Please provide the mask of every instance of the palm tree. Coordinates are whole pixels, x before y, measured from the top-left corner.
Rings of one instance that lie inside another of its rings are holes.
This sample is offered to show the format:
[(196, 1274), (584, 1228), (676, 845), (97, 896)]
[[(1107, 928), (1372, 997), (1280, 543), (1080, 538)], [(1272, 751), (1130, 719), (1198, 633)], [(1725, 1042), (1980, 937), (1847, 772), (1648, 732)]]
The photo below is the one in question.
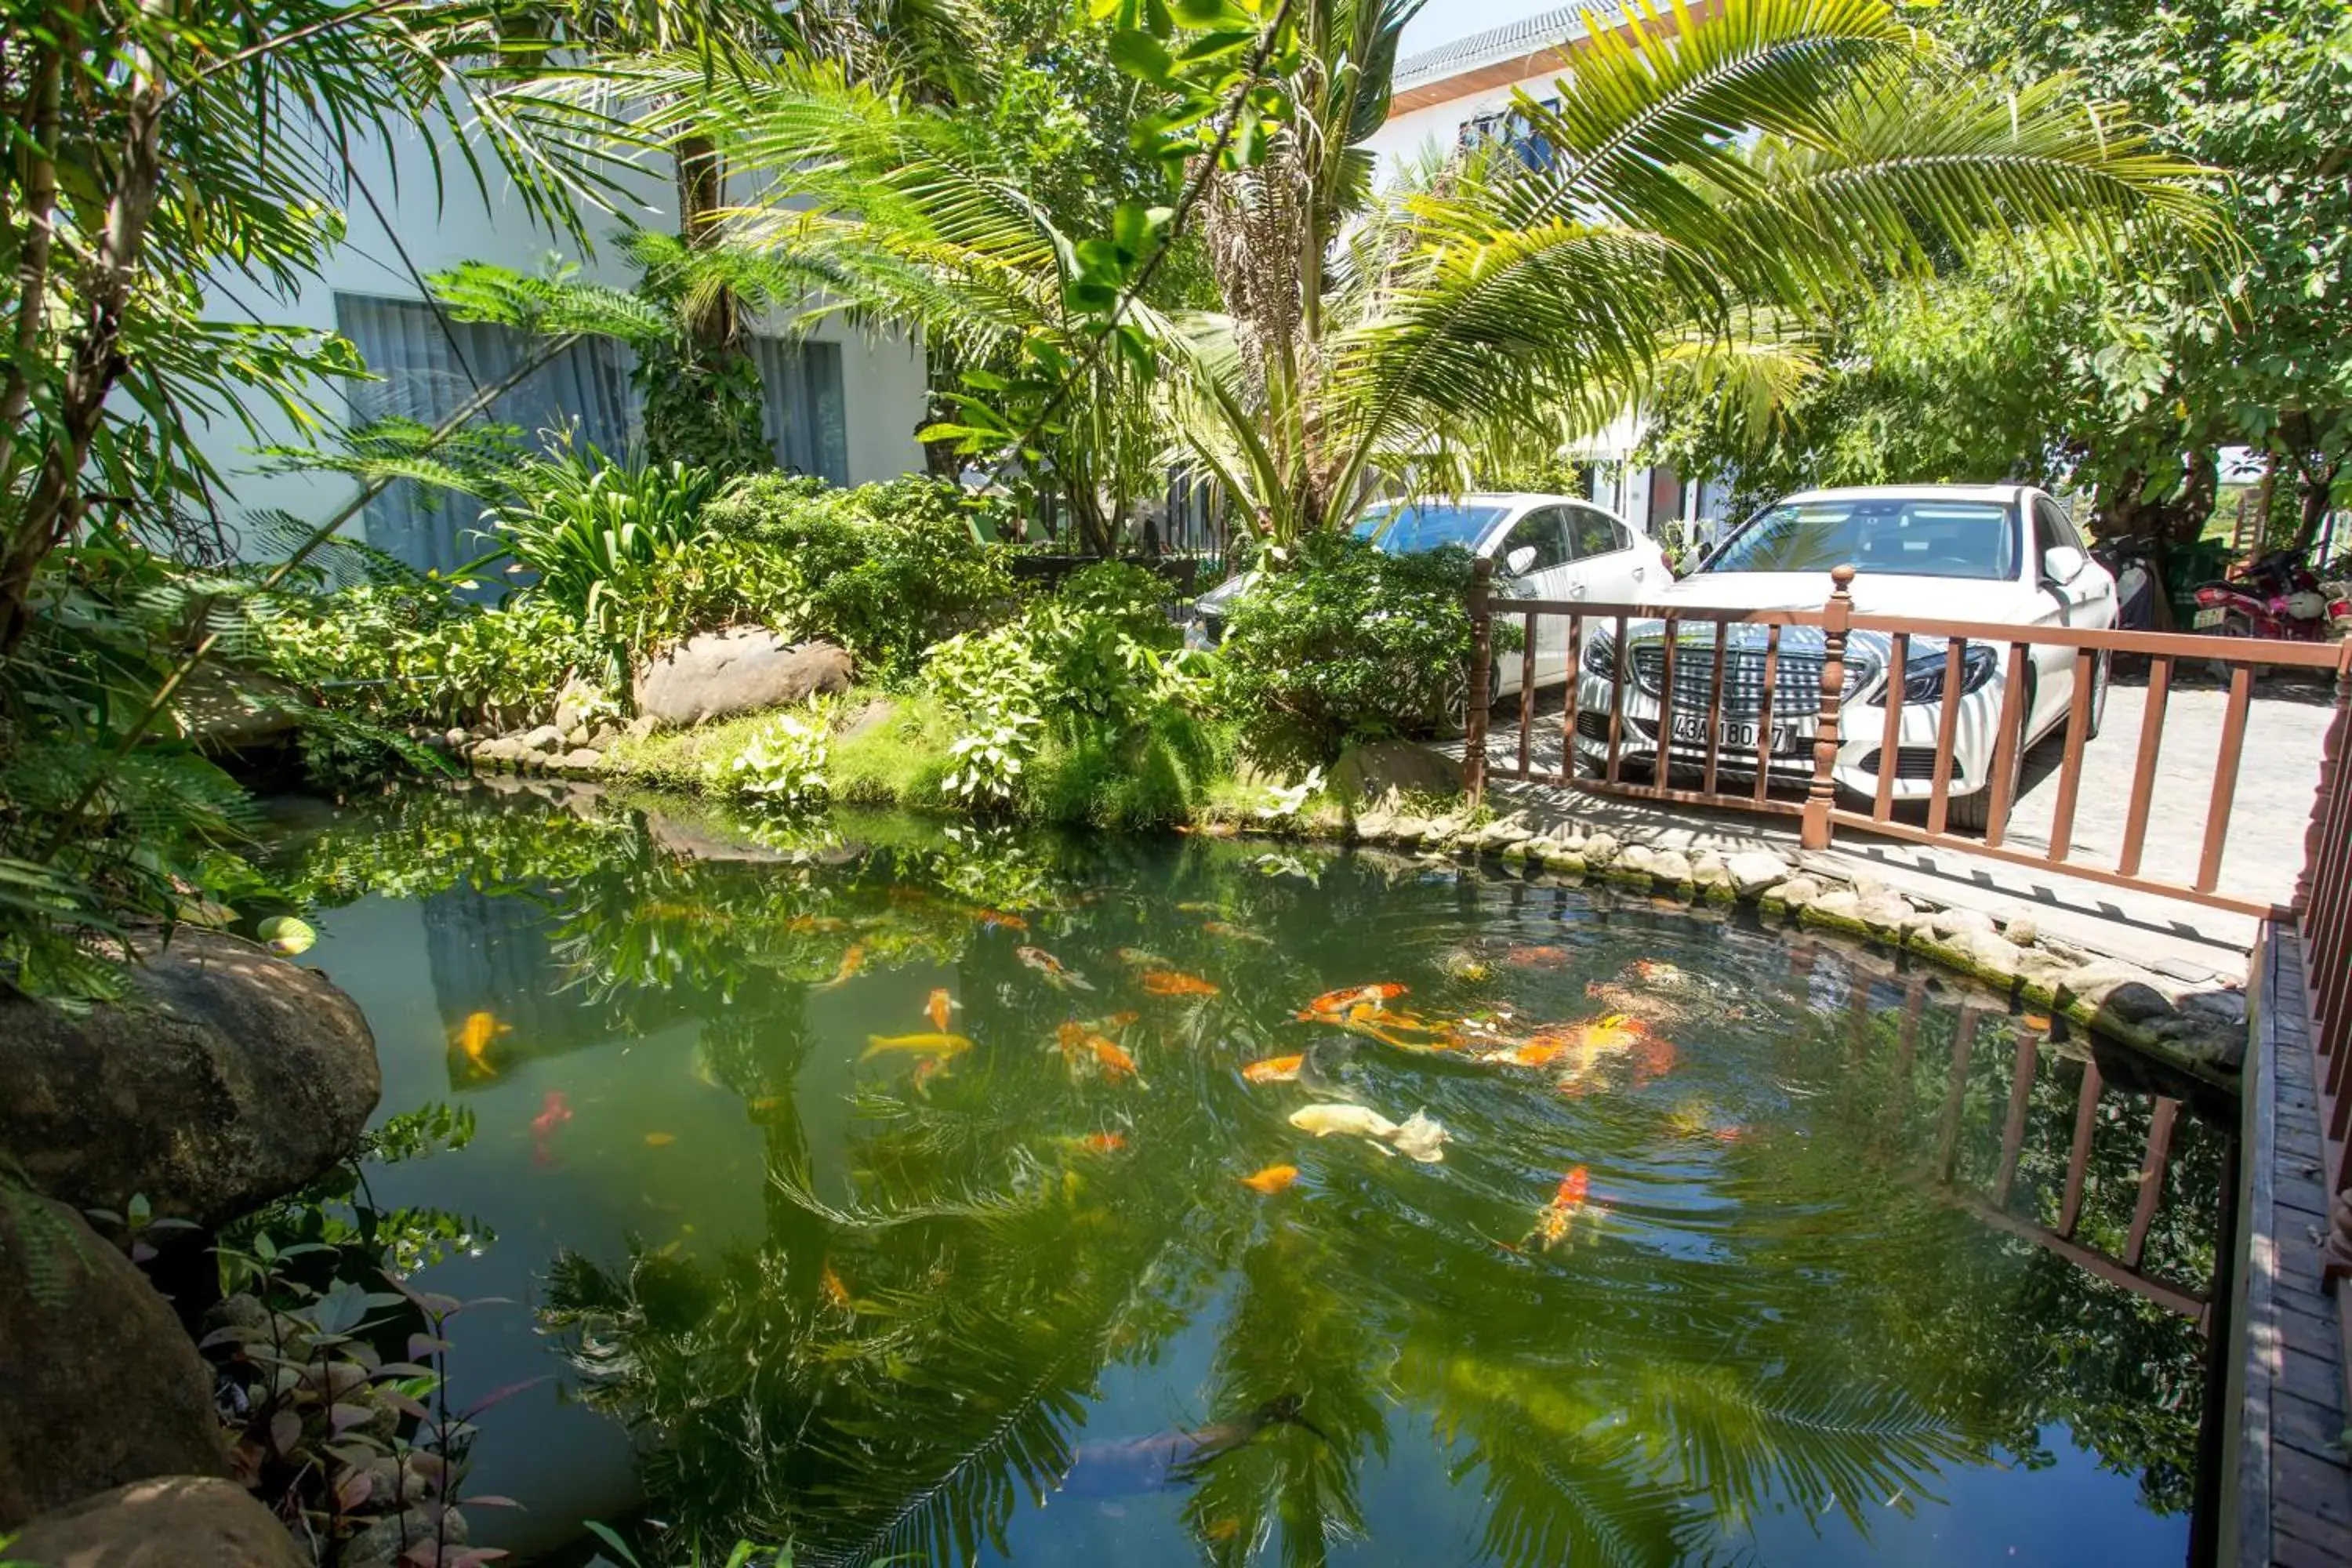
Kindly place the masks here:
[[(2191, 173), (2054, 79), (2009, 96), (1959, 74), (1941, 48), (1883, 0), (1727, 0), (1715, 16), (1597, 33), (1580, 47), (1549, 104), (1518, 101), (1525, 143), (1472, 150), (1413, 189), (1376, 194), (1366, 140), (1386, 119), (1397, 39), (1417, 0), (1299, 0), (1281, 10), (1298, 44), (1276, 83), (1290, 114), (1255, 165), (1204, 174), (1203, 232), (1224, 310), (1170, 316), (1128, 308), (1160, 352), (1149, 376), (1089, 353), (1105, 312), (1066, 304), (1076, 249), (931, 112), (804, 71), (713, 85), (691, 111), (740, 163), (772, 180), (771, 205), (739, 230), (744, 244), (819, 258), (862, 307), (950, 337), (992, 333), (1048, 345), (1046, 363), (1086, 367), (1066, 404), (1097, 413), (1149, 379), (1178, 454), (1223, 480), (1262, 540), (1277, 545), (1347, 521), (1376, 484), (1458, 487), (1500, 449), (1598, 425), (1663, 374), (1723, 374), (1764, 395), (1787, 382), (1758, 376), (1741, 329), (1762, 315), (1816, 321), (1848, 292), (1925, 266), (1984, 231), (2105, 241), (2135, 223), (2210, 234), (2211, 212), (2187, 183)], [(975, 404), (1033, 408), (995, 381), (971, 387)], [(1065, 479), (1095, 478), (1061, 452), (1045, 455)], [(995, 427), (1008, 444), (1030, 426), (1000, 413)]]

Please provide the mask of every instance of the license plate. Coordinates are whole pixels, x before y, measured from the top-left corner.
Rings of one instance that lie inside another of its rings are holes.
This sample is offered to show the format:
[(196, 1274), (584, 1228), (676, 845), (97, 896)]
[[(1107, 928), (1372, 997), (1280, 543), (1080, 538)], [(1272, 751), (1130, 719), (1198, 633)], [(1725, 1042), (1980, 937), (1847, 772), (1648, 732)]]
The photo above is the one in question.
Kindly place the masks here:
[[(1760, 726), (1754, 722), (1726, 721), (1717, 725), (1717, 735), (1720, 747), (1754, 752), (1758, 747)], [(1672, 721), (1673, 739), (1678, 743), (1704, 746), (1708, 739), (1706, 721), (1702, 715), (1676, 713)], [(1790, 750), (1790, 731), (1777, 726), (1770, 730), (1770, 750), (1776, 753)]]
[(2208, 607), (2196, 610), (2193, 618), (2193, 628), (2200, 630), (2223, 624), (2227, 616), (2227, 609), (2221, 607)]

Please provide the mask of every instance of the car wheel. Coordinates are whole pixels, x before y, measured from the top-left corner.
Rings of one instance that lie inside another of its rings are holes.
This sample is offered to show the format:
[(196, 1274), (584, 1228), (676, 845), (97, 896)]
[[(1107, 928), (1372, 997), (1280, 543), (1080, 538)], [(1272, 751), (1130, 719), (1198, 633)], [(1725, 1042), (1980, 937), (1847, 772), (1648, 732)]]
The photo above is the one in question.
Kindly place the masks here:
[(2092, 672), (2094, 689), (2084, 742), (2095, 740), (2101, 732), (2112, 683), (2113, 653), (2104, 650), (2098, 657)]
[[(1947, 806), (1947, 829), (1981, 835), (1989, 831), (1994, 790), (1989, 778), (1985, 785), (1968, 795), (1948, 797)], [(2012, 749), (2008, 795), (2012, 817), (2021, 793), (2026, 752), (2032, 749), (2032, 742), (2023, 735)], [(2037, 693), (2029, 673), (2021, 710), (2031, 715)]]
[[(1426, 710), (1429, 723), (1436, 735), (1443, 739), (1458, 739), (1466, 735), (1469, 703), (1469, 673), (1466, 665), (1450, 668), (1438, 678), (1433, 689)], [(1488, 693), (1494, 692), (1500, 681), (1499, 662), (1489, 666)]]

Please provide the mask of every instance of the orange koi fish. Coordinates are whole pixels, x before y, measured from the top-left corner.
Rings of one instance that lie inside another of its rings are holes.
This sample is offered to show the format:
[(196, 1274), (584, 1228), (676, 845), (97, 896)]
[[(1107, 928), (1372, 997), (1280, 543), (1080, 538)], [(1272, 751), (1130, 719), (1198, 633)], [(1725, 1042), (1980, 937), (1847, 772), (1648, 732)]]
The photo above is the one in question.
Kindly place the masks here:
[(1692, 979), (1687, 973), (1674, 963), (1660, 960), (1640, 959), (1631, 962), (1626, 970), (1643, 984), (1665, 988), (1675, 988), (1689, 984)]
[(1570, 960), (1569, 950), (1556, 945), (1523, 945), (1511, 947), (1503, 954), (1504, 962), (1517, 967), (1533, 967), (1554, 968), (1565, 965)]
[(477, 1011), (468, 1015), (456, 1034), (454, 1040), (478, 1076), (496, 1077), (496, 1070), (486, 1059), (487, 1049), (495, 1038), (511, 1032), (511, 1026), (502, 1024), (488, 1011)]
[(541, 1111), (530, 1122), (534, 1139), (534, 1162), (541, 1164), (551, 1163), (551, 1140), (556, 1131), (572, 1119), (572, 1112), (562, 1090), (549, 1090), (546, 1095)]
[(1343, 1015), (1359, 1006), (1379, 1007), (1387, 1002), (1408, 994), (1409, 988), (1402, 984), (1384, 983), (1328, 992), (1310, 1001), (1298, 1016), (1304, 1018)]
[(846, 922), (835, 917), (804, 915), (793, 918), (784, 922), (783, 931), (793, 934), (803, 934), (834, 932), (846, 930)]
[(1124, 1029), (1139, 1021), (1140, 1014), (1131, 1011), (1122, 1011), (1109, 1016), (1097, 1022), (1096, 1028), (1102, 1032), (1108, 1033)]
[(1081, 975), (1067, 969), (1055, 956), (1042, 949), (1031, 945), (1016, 948), (1015, 956), (1024, 965), (1036, 971), (1057, 988), (1092, 990), (1092, 985)]
[(1577, 1048), (1575, 1041), (1558, 1034), (1538, 1034), (1513, 1047), (1486, 1052), (1476, 1058), (1481, 1063), (1490, 1065), (1508, 1065), (1539, 1068), (1547, 1066), (1560, 1055)]
[(1452, 1049), (1462, 1044), (1459, 1033), (1449, 1024), (1430, 1022), (1407, 1012), (1391, 1012), (1376, 1004), (1358, 1004), (1342, 1017), (1320, 1016), (1316, 1020), (1378, 1040), (1398, 1049), (1423, 1055)]
[(1054, 1048), (1058, 1048), (1067, 1065), (1076, 1068), (1090, 1034), (1086, 1025), (1076, 1022), (1066, 1022), (1057, 1026)]
[(1272, 940), (1254, 931), (1221, 921), (1213, 920), (1203, 922), (1202, 929), (1206, 934), (1224, 940), (1246, 942), (1269, 946), (1274, 945)]
[(1532, 1237), (1539, 1238), (1546, 1251), (1568, 1239), (1574, 1219), (1586, 1207), (1589, 1193), (1589, 1173), (1586, 1166), (1579, 1165), (1566, 1173), (1550, 1202), (1538, 1213)]
[(971, 911), (972, 920), (984, 927), (1024, 933), (1029, 930), (1028, 922), (1017, 915), (988, 909), (975, 909)]
[(819, 1282), (821, 1294), (828, 1305), (845, 1310), (851, 1310), (852, 1300), (845, 1285), (828, 1259), (823, 1266)]
[(1255, 1084), (1297, 1081), (1305, 1059), (1302, 1054), (1274, 1057), (1249, 1063), (1241, 1069), (1245, 1081)]
[(867, 1047), (857, 1059), (862, 1062), (887, 1053), (901, 1052), (942, 1058), (951, 1058), (972, 1048), (969, 1037), (940, 1032), (919, 1032), (898, 1037), (869, 1036)]
[(1139, 1087), (1141, 1083), (1133, 1058), (1115, 1043), (1098, 1035), (1088, 1035), (1084, 1042), (1108, 1079), (1116, 1081), (1123, 1078), (1135, 1078)]
[(1300, 1173), (1297, 1166), (1282, 1163), (1268, 1166), (1250, 1175), (1239, 1178), (1241, 1184), (1262, 1194), (1273, 1195), (1286, 1190), (1297, 1181)]
[(929, 1084), (934, 1078), (947, 1075), (948, 1058), (944, 1056), (930, 1056), (919, 1059), (910, 1078), (910, 1085), (919, 1096), (928, 1099)]
[(828, 991), (841, 986), (863, 969), (866, 954), (864, 943), (853, 943), (844, 954), (835, 975), (830, 980), (812, 987), (817, 991)]
[(1199, 977), (1166, 970), (1154, 970), (1144, 973), (1140, 978), (1140, 984), (1147, 994), (1157, 996), (1181, 996), (1188, 995), (1207, 996), (1219, 994), (1219, 987)]
[(951, 1010), (961, 1005), (954, 1002), (944, 987), (931, 989), (924, 1012), (937, 1032), (947, 1032)]
[(1118, 1133), (1107, 1131), (1089, 1134), (1081, 1140), (1081, 1147), (1087, 1152), (1098, 1155), (1108, 1155), (1123, 1150), (1127, 1143), (1124, 1136)]

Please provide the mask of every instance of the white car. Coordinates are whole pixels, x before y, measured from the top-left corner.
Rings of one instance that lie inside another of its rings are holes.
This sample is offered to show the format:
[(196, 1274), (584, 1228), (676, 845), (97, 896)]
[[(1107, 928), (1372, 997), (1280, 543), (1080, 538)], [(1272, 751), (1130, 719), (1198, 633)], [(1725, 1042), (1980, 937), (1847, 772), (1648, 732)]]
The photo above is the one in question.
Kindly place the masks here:
[[(1710, 609), (1820, 608), (1830, 595), (1830, 570), (1844, 563), (1858, 569), (1852, 589), (1857, 613), (2031, 626), (2113, 627), (2117, 616), (2116, 586), (2053, 498), (2020, 485), (1936, 485), (1825, 489), (1795, 494), (1757, 514), (1717, 547), (1689, 578), (1641, 599), (1645, 605)], [(1794, 784), (1811, 779), (1824, 645), (1818, 627), (1784, 627), (1769, 717), (1763, 687), (1766, 626), (1731, 626), (1717, 740), (1719, 773), (1752, 778), (1759, 731), (1769, 735), (1768, 773)], [(1979, 641), (1966, 647), (1948, 816), (1949, 825), (1979, 830), (1987, 825), (2008, 645)], [(1881, 772), (1892, 638), (1858, 631), (1849, 637), (1835, 784), (1860, 796), (1875, 797)], [(1947, 657), (1944, 639), (1916, 636), (1909, 642), (1892, 798), (1925, 801), (1932, 793)], [(1621, 757), (1648, 770), (1655, 763), (1664, 659), (1663, 622), (1629, 622)], [(1715, 627), (1711, 622), (1682, 623), (1676, 649), (1669, 765), (1704, 765)], [(1589, 776), (1604, 769), (1617, 656), (1612, 623), (1588, 631), (1579, 687), (1578, 752)], [(2030, 647), (2023, 751), (2066, 723), (2083, 657), (2071, 648)], [(2110, 659), (2103, 654), (2091, 666), (2090, 734), (2096, 735), (2107, 698)]]
[[(1495, 561), (1494, 589), (1498, 597), (1629, 602), (1653, 597), (1674, 580), (1670, 565), (1656, 542), (1591, 501), (1566, 496), (1514, 492), (1472, 494), (1443, 500), (1377, 503), (1362, 512), (1352, 531), (1389, 553), (1408, 553), (1457, 545)], [(1244, 573), (1200, 596), (1187, 638), (1196, 646), (1211, 646), (1222, 639), (1223, 620), (1230, 605), (1248, 590), (1256, 574)], [(1534, 683), (1539, 688), (1566, 681), (1572, 663), (1565, 619), (1549, 616), (1539, 619)], [(1517, 652), (1506, 652), (1495, 661), (1496, 696), (1516, 694), (1523, 662)]]

